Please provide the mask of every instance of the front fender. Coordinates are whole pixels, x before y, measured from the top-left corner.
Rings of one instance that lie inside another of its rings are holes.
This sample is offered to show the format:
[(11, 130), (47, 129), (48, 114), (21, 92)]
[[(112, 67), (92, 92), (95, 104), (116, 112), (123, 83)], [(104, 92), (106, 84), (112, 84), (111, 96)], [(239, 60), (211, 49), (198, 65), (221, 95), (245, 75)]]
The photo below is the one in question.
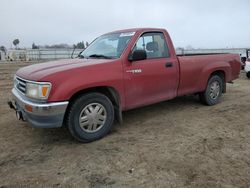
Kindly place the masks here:
[(86, 69), (77, 69), (69, 71), (63, 72), (47, 79), (52, 82), (52, 89), (48, 100), (51, 102), (60, 101), (65, 101), (70, 100), (71, 97), (78, 92), (91, 88), (100, 87), (109, 87), (115, 89), (119, 95), (122, 103), (126, 103), (124, 101), (123, 90), (122, 71), (121, 67), (119, 63), (112, 63), (112, 67), (104, 66), (99, 65), (99, 66), (94, 67)]

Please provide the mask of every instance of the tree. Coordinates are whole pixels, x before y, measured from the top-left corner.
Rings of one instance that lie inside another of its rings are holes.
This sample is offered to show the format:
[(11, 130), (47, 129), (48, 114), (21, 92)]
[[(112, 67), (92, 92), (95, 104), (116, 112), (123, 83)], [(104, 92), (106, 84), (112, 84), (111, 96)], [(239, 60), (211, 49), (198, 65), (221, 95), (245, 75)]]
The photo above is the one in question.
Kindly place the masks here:
[(0, 46), (0, 51), (4, 52), (5, 56), (7, 52), (7, 50), (4, 46)]
[(39, 49), (39, 45), (38, 47), (33, 41), (32, 48), (33, 49)]
[(193, 50), (194, 48), (190, 45), (188, 45), (188, 47), (187, 45), (185, 49), (188, 50)]
[(20, 42), (19, 39), (14, 39), (13, 42), (14, 45), (17, 50), (17, 46)]
[(80, 42), (73, 46), (76, 48), (79, 49), (85, 49), (85, 45), (83, 41), (81, 42)]
[(61, 49), (66, 49), (72, 47), (67, 44), (62, 44), (64, 43), (61, 44), (56, 44), (41, 46), (39, 46), (37, 47), (44, 48), (42, 47), (47, 48)]

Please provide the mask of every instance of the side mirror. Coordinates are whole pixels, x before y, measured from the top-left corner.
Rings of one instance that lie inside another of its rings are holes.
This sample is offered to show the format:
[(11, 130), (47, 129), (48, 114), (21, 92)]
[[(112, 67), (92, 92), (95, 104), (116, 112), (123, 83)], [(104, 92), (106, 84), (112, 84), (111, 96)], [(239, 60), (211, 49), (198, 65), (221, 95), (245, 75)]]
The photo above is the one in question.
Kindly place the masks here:
[(136, 61), (145, 60), (147, 57), (146, 51), (144, 50), (136, 50), (133, 52), (131, 52), (128, 58), (128, 60), (132, 62), (132, 61)]

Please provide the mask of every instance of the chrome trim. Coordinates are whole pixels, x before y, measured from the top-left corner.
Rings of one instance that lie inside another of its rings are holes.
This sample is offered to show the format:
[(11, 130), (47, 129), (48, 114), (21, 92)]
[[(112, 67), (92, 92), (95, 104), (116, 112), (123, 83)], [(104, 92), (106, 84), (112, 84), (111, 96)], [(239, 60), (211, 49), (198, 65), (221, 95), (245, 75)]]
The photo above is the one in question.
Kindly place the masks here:
[[(26, 113), (33, 114), (39, 116), (51, 116), (60, 114), (64, 114), (68, 105), (69, 102), (67, 101), (62, 102), (44, 103), (37, 103), (29, 101), (28, 98), (22, 95), (21, 96), (17, 90), (18, 89), (13, 88), (12, 91), (12, 95), (13, 93), (14, 100)], [(25, 105), (33, 106), (32, 107), (33, 111), (31, 112), (25, 110)]]
[(50, 82), (46, 82), (42, 81), (41, 82), (37, 81), (33, 81), (22, 78), (16, 75), (14, 76), (20, 79), (30, 83), (41, 84), (52, 84)]
[(19, 89), (25, 93), (26, 91), (26, 87), (22, 86), (19, 82)]
[(20, 85), (24, 87), (26, 86), (26, 83), (24, 82), (19, 82)]
[(26, 91), (26, 83), (28, 83), (24, 80), (18, 77), (14, 76), (14, 86), (18, 91), (24, 95), (25, 95)]

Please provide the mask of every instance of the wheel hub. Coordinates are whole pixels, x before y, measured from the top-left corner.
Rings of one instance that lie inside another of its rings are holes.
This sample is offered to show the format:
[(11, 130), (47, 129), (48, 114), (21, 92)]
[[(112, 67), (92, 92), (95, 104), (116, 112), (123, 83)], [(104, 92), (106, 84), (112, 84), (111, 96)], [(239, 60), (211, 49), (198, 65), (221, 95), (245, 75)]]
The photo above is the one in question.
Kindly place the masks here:
[(93, 103), (89, 104), (85, 107), (83, 109), (80, 114), (79, 119), (79, 123), (82, 130), (86, 132), (92, 133), (96, 132), (101, 129), (104, 125), (106, 121), (107, 116), (107, 112), (104, 106), (99, 103)]
[(210, 97), (213, 99), (217, 99), (220, 93), (220, 85), (218, 81), (215, 81), (211, 83), (210, 90)]

